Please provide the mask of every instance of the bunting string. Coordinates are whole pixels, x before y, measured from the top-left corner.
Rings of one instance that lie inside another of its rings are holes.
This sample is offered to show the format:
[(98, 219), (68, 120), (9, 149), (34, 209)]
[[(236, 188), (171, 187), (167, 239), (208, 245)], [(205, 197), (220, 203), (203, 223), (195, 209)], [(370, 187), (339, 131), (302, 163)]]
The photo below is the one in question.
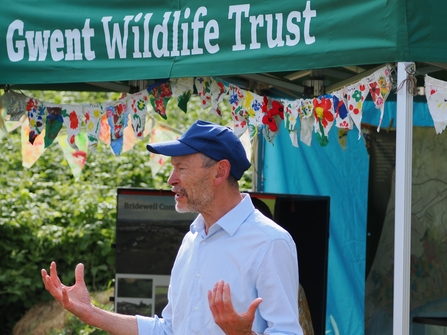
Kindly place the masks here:
[[(393, 86), (392, 67), (386, 65), (373, 73), (357, 82), (332, 93), (313, 98), (289, 100), (259, 95), (214, 77), (205, 77), (164, 79), (137, 93), (121, 96), (119, 100), (105, 103), (69, 104), (55, 104), (42, 101), (8, 89), (1, 98), (0, 138), (8, 134), (7, 121), (19, 122), (22, 127), (22, 136), (26, 136), (27, 144), (25, 148), (27, 157), (32, 157), (33, 161), (24, 161), (23, 165), (29, 168), (45, 149), (56, 140), (63, 148), (64, 152), (76, 158), (70, 164), (77, 171), (81, 171), (88, 151), (94, 153), (99, 141), (109, 144), (115, 155), (119, 155), (150, 134), (155, 138), (175, 138), (181, 135), (166, 127), (158, 127), (148, 115), (150, 104), (155, 113), (164, 120), (168, 120), (166, 106), (171, 99), (175, 99), (180, 110), (187, 113), (187, 104), (193, 93), (197, 92), (202, 108), (209, 108), (210, 113), (222, 116), (219, 105), (226, 96), (230, 105), (234, 131), (239, 137), (248, 132), (251, 141), (260, 133), (271, 145), (283, 126), (289, 134), (292, 145), (299, 148), (299, 141), (310, 147), (313, 137), (323, 147), (329, 143), (329, 133), (334, 127), (344, 134), (355, 126), (358, 130), (360, 139), (363, 104), (368, 94), (381, 114), (377, 131), (380, 131), (384, 110), (385, 102)], [(444, 130), (447, 124), (447, 83), (425, 75), (425, 91), (430, 112), (438, 134)], [(153, 167), (155, 172), (160, 168)]]

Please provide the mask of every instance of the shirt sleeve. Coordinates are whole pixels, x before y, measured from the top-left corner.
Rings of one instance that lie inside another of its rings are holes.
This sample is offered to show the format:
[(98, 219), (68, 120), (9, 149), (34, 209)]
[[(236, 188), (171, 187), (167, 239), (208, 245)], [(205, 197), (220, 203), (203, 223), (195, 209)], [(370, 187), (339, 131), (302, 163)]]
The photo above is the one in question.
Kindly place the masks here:
[(255, 329), (258, 333), (279, 335), (280, 334), (291, 334), (302, 335), (303, 333), (299, 321), (298, 297), (299, 281), (297, 255), (295, 243), (291, 240), (283, 239), (275, 239), (269, 242), (261, 255), (260, 261), (255, 280), (257, 292), (259, 297), (263, 298), (263, 302), (259, 306), (257, 313), (267, 322), (267, 329)]
[(137, 322), (138, 326), (138, 335), (172, 335), (173, 333), (171, 329), (167, 325), (164, 319), (157, 316), (151, 317), (136, 315)]

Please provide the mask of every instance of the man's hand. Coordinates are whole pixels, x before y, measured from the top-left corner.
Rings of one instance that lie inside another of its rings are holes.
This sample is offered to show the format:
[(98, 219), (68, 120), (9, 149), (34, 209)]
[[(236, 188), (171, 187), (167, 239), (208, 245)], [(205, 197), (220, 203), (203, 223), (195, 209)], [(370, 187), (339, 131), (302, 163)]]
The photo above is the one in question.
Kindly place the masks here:
[(84, 322), (88, 323), (90, 317), (93, 309), (88, 291), (84, 281), (84, 268), (83, 264), (77, 264), (75, 271), (75, 285), (71, 286), (66, 286), (62, 284), (57, 274), (56, 263), (52, 261), (50, 268), (50, 276), (45, 269), (41, 270), (42, 277), (45, 287), (56, 300), (67, 310), (72, 313)]
[(250, 305), (247, 311), (240, 314), (235, 311), (232, 302), (230, 288), (229, 284), (221, 280), (214, 286), (213, 291), (208, 290), (208, 300), (212, 314), (217, 325), (228, 335), (245, 335), (252, 334), (252, 326), (257, 308), (262, 301), (262, 298), (256, 298)]

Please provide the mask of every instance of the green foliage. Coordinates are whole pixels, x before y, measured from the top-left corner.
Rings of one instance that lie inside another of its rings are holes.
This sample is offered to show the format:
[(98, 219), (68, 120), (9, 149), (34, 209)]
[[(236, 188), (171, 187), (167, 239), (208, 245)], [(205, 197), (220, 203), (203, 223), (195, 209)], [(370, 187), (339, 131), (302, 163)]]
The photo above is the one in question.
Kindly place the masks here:
[[(170, 189), (166, 182), (171, 169), (168, 165), (153, 179), (148, 162), (149, 155), (145, 148), (145, 140), (138, 143), (134, 149), (119, 156), (114, 156), (107, 145), (99, 145), (96, 152), (88, 155), (86, 165), (79, 181), (75, 181), (57, 143), (53, 143), (29, 170), (22, 167), (20, 128), (0, 139), (0, 322), (4, 334), (10, 334), (13, 326), (24, 313), (37, 302), (53, 299), (44, 288), (40, 275), (41, 268), (48, 269), (51, 261), (56, 261), (61, 280), (66, 284), (74, 283), (74, 269), (77, 263), (83, 262), (85, 266), (85, 279), (90, 290), (97, 291), (109, 286), (114, 277), (114, 250), (112, 246), (115, 239), (116, 187), (139, 187), (157, 189)], [(225, 119), (202, 110), (198, 98), (189, 102), (187, 114), (179, 110), (171, 99), (168, 109), (168, 125), (183, 131), (198, 118), (227, 125), (231, 118), (228, 103), (222, 103)], [(84, 103), (118, 99), (118, 94), (67, 92), (37, 92), (24, 92), (43, 101), (59, 103)], [(83, 330), (78, 332), (67, 332), (63, 334), (101, 334), (83, 326), (78, 326), (74, 318), (72, 327)], [(242, 189), (249, 189), (251, 182), (250, 175), (246, 174), (241, 182)], [(159, 121), (164, 121), (152, 111), (151, 115)]]
[[(64, 329), (59, 330), (55, 329), (51, 330), (48, 335), (108, 335), (108, 333), (97, 328), (88, 325), (84, 323), (74, 316), (70, 314), (68, 314)], [(113, 311), (113, 304), (109, 303), (105, 304), (102, 304), (96, 301), (92, 297), (92, 301), (94, 305), (104, 310)]]

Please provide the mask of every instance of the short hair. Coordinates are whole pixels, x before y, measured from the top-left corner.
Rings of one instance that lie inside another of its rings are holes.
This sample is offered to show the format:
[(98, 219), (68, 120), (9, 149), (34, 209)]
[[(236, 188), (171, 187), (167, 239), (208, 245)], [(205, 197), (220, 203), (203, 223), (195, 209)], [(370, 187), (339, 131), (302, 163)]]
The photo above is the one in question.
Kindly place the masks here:
[[(205, 155), (206, 154), (199, 153), (202, 157), (202, 167), (207, 168), (207, 169), (215, 165), (218, 161), (211, 158)], [(230, 173), (228, 176), (227, 181), (231, 186), (239, 185), (238, 184), (238, 182), (236, 178)]]

